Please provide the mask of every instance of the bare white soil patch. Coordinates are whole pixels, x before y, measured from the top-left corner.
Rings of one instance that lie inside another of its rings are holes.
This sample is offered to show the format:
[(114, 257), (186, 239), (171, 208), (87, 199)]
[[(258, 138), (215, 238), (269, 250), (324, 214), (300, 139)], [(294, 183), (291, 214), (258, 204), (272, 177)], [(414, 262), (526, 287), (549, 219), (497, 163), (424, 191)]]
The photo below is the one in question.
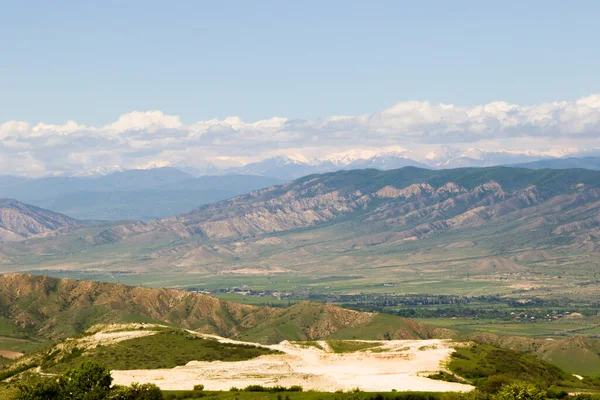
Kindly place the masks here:
[(163, 328), (163, 325), (151, 324), (143, 324), (119, 324), (97, 325), (91, 328), (87, 332), (87, 336), (69, 339), (62, 346), (75, 344), (77, 347), (86, 349), (93, 348), (99, 345), (107, 346), (123, 341), (148, 336), (158, 333), (158, 328)]
[[(252, 360), (235, 362), (205, 362), (193, 361), (184, 366), (171, 369), (111, 371), (116, 384), (128, 385), (134, 382), (145, 383), (153, 383), (165, 390), (191, 390), (195, 384), (203, 384), (207, 390), (228, 390), (233, 386), (241, 388), (251, 385), (273, 386), (278, 385), (286, 386), (301, 385), (305, 390), (330, 391), (360, 389), (364, 391), (390, 391), (394, 389), (401, 391), (471, 391), (472, 386), (429, 379), (425, 377), (440, 370), (453, 351), (450, 341), (440, 340), (395, 340), (397, 341), (372, 342), (382, 345), (374, 350), (369, 349), (352, 353), (336, 354), (331, 352), (325, 342), (319, 342), (326, 351), (315, 347), (283, 342), (277, 345), (265, 346), (286, 353), (281, 355), (265, 355)], [(245, 343), (226, 339), (218, 338), (223, 341)]]

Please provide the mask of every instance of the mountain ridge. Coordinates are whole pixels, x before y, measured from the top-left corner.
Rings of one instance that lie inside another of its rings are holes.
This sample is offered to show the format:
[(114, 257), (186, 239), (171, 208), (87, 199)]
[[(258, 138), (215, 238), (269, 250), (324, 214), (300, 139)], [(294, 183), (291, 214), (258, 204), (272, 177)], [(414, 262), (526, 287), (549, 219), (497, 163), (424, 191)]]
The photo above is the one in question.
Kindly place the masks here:
[(76, 220), (65, 215), (41, 208), (22, 203), (13, 199), (0, 198), (0, 242), (20, 241), (40, 235), (54, 233), (62, 229), (72, 229), (81, 226), (82, 222)]
[(145, 222), (118, 223), (81, 229), (53, 238), (30, 239), (17, 245), (5, 244), (1, 249), (6, 261), (1, 271), (54, 270), (95, 271), (106, 280), (113, 280), (123, 271), (130, 274), (153, 274), (158, 285), (164, 275), (192, 274), (194, 282), (223, 282), (223, 275), (242, 283), (246, 277), (287, 276), (289, 280), (308, 279), (311, 285), (319, 285), (314, 279), (321, 276), (358, 276), (352, 287), (361, 288), (367, 285), (371, 290), (392, 280), (408, 292), (414, 289), (414, 277), (421, 276), (420, 282), (455, 279), (460, 281), (478, 279), (480, 287), (501, 290), (491, 282), (500, 275), (511, 278), (505, 286), (522, 287), (521, 277), (538, 282), (533, 287), (569, 290), (553, 279), (564, 274), (567, 265), (571, 280), (596, 267), (600, 248), (600, 172), (580, 169), (562, 170), (538, 170), (501, 167), (434, 170), (407, 167), (389, 171), (366, 169), (307, 176), (294, 181), (245, 194), (200, 207), (178, 216)]
[[(328, 337), (347, 328), (359, 328), (378, 324), (378, 314), (366, 313), (345, 309), (326, 304), (304, 302), (295, 304), (287, 308), (275, 308), (238, 304), (197, 293), (170, 289), (155, 289), (89, 281), (79, 281), (16, 273), (0, 275), (0, 316), (20, 330), (49, 339), (62, 339), (81, 332), (98, 323), (143, 322), (158, 322), (167, 323), (205, 333), (211, 333), (231, 338), (251, 339), (264, 343), (276, 343), (283, 340), (310, 340)], [(449, 335), (451, 331), (429, 327), (395, 316), (388, 333), (394, 337), (410, 338), (431, 337)]]

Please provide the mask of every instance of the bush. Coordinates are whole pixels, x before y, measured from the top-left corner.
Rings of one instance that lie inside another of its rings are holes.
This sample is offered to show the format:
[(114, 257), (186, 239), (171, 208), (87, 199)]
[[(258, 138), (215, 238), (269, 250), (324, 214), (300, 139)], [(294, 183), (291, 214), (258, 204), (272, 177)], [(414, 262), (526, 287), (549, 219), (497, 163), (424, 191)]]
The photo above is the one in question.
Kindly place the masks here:
[(49, 378), (31, 375), (25, 378), (25, 379), (18, 383), (15, 398), (19, 400), (31, 400), (52, 399), (56, 399), (60, 398), (61, 390), (58, 380), (55, 378)]
[(516, 382), (509, 384), (505, 385), (501, 388), (499, 392), (491, 397), (492, 400), (546, 400), (546, 391), (525, 382)]
[(194, 385), (193, 390), (196, 391), (203, 391), (204, 389), (204, 385), (202, 384), (196, 384), (198, 385)]
[(164, 400), (162, 391), (155, 384), (141, 384), (133, 383), (130, 387), (120, 386), (111, 387), (112, 379), (109, 371), (104, 365), (86, 361), (76, 368), (70, 369), (61, 378), (40, 376), (36, 374), (26, 374), (16, 383), (15, 400), (52, 400), (56, 399), (65, 400)]
[(493, 375), (487, 379), (484, 383), (480, 385), (481, 387), (479, 388), (482, 392), (490, 394), (496, 394), (501, 390), (503, 386), (511, 384), (515, 382), (514, 380), (509, 377), (505, 375)]
[[(243, 391), (250, 392), (266, 392), (270, 393), (287, 392), (302, 392), (303, 390), (302, 386), (298, 385), (294, 385), (288, 388), (282, 386), (266, 387), (259, 385), (249, 385), (243, 389)], [(240, 389), (235, 388), (237, 392)], [(229, 390), (233, 391), (234, 387)]]
[(162, 391), (155, 384), (141, 384), (133, 383), (130, 387), (120, 386), (115, 386), (111, 391), (109, 399), (112, 400), (163, 400), (164, 398)]
[(566, 391), (559, 388), (555, 386), (551, 386), (547, 391), (547, 396), (548, 398), (557, 399), (564, 399), (568, 397), (569, 397), (569, 393)]
[(267, 392), (268, 390), (269, 389), (265, 387), (260, 385), (250, 385), (246, 387), (242, 390), (249, 392)]
[(444, 371), (440, 371), (436, 373), (428, 376), (427, 377), (427, 378), (435, 380), (439, 380), (449, 382), (451, 382), (460, 383), (464, 381), (451, 374)]
[(61, 399), (70, 400), (104, 400), (108, 398), (112, 381), (110, 371), (104, 365), (93, 362), (85, 361), (77, 368), (69, 370), (60, 380), (60, 383), (62, 395)]

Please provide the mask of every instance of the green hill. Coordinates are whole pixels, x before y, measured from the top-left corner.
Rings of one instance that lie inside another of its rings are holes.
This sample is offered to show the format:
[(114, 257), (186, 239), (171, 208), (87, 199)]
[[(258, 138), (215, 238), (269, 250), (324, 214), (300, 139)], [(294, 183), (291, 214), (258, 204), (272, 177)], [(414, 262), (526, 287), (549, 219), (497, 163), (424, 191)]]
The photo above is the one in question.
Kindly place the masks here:
[[(46, 340), (59, 340), (78, 334), (99, 323), (154, 322), (163, 323), (227, 337), (263, 343), (274, 343), (284, 340), (310, 340), (330, 337), (338, 332), (342, 333), (350, 329), (356, 329), (356, 335), (363, 339), (382, 339), (386, 333), (394, 338), (420, 338), (447, 337), (452, 333), (444, 329), (432, 328), (398, 317), (385, 317), (375, 314), (358, 312), (320, 303), (302, 302), (287, 308), (262, 307), (233, 303), (202, 294), (166, 289), (153, 289), (87, 281), (62, 280), (39, 276), (20, 274), (0, 275), (0, 318), (4, 320), (5, 330), (14, 336), (19, 334)], [(380, 329), (382, 317), (386, 319), (385, 330)]]

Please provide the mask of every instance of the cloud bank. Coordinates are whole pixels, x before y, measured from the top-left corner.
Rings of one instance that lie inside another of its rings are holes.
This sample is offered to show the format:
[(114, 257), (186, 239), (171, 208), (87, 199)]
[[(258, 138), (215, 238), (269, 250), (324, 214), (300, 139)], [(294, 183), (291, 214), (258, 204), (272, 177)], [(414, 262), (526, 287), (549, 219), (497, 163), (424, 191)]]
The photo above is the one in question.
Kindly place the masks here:
[(571, 151), (600, 147), (600, 93), (573, 101), (565, 101), (526, 106), (497, 102), (475, 106), (464, 106), (414, 101), (400, 102), (380, 112), (355, 116), (336, 116), (315, 120), (302, 120), (275, 117), (267, 120), (246, 122), (235, 116), (219, 120), (215, 119), (186, 124), (178, 116), (166, 115), (159, 111), (133, 112), (122, 115), (113, 123), (100, 127), (87, 126), (71, 121), (58, 125), (40, 123), (34, 126), (24, 121), (8, 121), (0, 124), (0, 173), (36, 176), (66, 173), (119, 166), (125, 169), (182, 163), (201, 168), (211, 164), (222, 167), (239, 165), (276, 155), (293, 154), (306, 159), (355, 151), (359, 149), (398, 148), (408, 149), (414, 159), (422, 158), (436, 147), (450, 145), (465, 149), (475, 147), (489, 151), (542, 152), (559, 155)]

